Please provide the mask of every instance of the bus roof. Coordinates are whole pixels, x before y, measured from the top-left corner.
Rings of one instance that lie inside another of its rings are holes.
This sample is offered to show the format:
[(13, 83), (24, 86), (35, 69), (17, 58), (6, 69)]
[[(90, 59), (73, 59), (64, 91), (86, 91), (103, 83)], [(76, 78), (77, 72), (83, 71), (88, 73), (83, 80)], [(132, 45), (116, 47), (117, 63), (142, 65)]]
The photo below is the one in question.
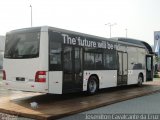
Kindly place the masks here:
[(148, 51), (150, 54), (154, 54), (151, 47), (147, 42), (143, 41), (130, 38), (116, 37), (118, 38), (114, 38), (118, 40), (118, 41), (122, 41), (128, 43), (132, 43), (132, 44), (144, 46)]
[(77, 34), (83, 36), (94, 38), (101, 39), (101, 40), (105, 40), (113, 42), (116, 42), (122, 44), (134, 46), (144, 48), (149, 52), (147, 53), (153, 54), (153, 52), (151, 46), (147, 43), (143, 41), (130, 38), (117, 37), (113, 38), (106, 38), (93, 35), (91, 35), (83, 33), (73, 31), (59, 28), (48, 26), (42, 26), (38, 27), (32, 27), (20, 29), (10, 31), (9, 33), (15, 32), (19, 31), (17, 32), (28, 31), (29, 29), (34, 30), (41, 29), (41, 31), (45, 31), (52, 30), (58, 32), (64, 32), (72, 34)]
[(93, 35), (91, 35), (83, 33), (72, 31), (59, 28), (51, 27), (48, 26), (48, 29), (51, 30), (56, 31), (65, 32), (73, 34), (73, 33), (76, 34), (88, 37), (97, 38), (98, 39), (105, 40), (109, 41), (116, 42), (128, 45), (140, 47), (145, 48), (147, 49), (149, 53), (152, 53), (152, 49), (149, 48), (151, 48), (149, 44), (143, 41), (138, 40), (129, 38), (115, 37), (117, 38), (106, 38)]

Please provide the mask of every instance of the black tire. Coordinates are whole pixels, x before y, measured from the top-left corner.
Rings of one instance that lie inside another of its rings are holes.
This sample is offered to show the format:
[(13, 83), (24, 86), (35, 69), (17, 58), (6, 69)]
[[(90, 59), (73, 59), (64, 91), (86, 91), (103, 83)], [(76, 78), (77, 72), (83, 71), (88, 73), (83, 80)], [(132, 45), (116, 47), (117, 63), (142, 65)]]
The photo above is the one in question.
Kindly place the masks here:
[(98, 81), (96, 77), (92, 76), (91, 76), (88, 81), (87, 88), (87, 93), (91, 95), (96, 93), (98, 89), (99, 86), (97, 81)]
[(141, 75), (139, 75), (138, 80), (138, 84), (137, 84), (140, 88), (142, 86), (143, 82), (143, 76)]

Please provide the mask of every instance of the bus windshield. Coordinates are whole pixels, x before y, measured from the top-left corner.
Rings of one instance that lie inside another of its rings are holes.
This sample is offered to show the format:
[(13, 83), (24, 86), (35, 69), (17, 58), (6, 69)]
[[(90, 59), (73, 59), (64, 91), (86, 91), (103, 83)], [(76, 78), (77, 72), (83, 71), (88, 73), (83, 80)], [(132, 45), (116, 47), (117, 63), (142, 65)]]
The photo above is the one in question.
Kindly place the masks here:
[(28, 32), (20, 33), (16, 32), (14, 33), (10, 33), (6, 35), (5, 48), (4, 58), (15, 59), (34, 58), (39, 57), (39, 50), (40, 36), (40, 32)]

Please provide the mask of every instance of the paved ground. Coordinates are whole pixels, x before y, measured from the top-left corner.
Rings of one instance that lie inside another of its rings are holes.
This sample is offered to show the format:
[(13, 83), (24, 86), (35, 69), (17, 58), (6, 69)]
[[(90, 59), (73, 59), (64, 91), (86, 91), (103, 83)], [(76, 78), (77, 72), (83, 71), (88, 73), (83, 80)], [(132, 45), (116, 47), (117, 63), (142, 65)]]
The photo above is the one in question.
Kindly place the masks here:
[[(3, 113), (0, 113), (0, 120), (35, 120), (33, 119), (21, 117), (16, 116)], [(0, 78), (0, 98), (3, 97), (15, 94), (15, 95), (23, 93), (20, 91), (11, 91), (7, 90), (2, 87), (2, 81)]]
[[(77, 119), (78, 120), (85, 119), (86, 115), (89, 114), (93, 114), (91, 113), (98, 114), (116, 114), (114, 113), (120, 114), (124, 113), (125, 114), (150, 114), (154, 113), (160, 114), (160, 93), (156, 93), (147, 96), (141, 97), (134, 99), (129, 100), (121, 102), (107, 106), (103, 107), (88, 111), (73, 115), (60, 119), (61, 120), (73, 120)], [(6, 114), (0, 113), (0, 117), (4, 118), (4, 120), (34, 120), (32, 119), (22, 117), (12, 116)], [(19, 92), (7, 91), (2, 87), (0, 82), (0, 97), (2, 97), (15, 94), (15, 95), (20, 94), (22, 94), (22, 92)], [(74, 103), (73, 104), (74, 106)]]
[(150, 95), (149, 95), (133, 99), (121, 102), (106, 106), (92, 110), (91, 110), (77, 114), (73, 115), (60, 119), (58, 120), (81, 120), (86, 118), (87, 116), (87, 114), (99, 114), (97, 115), (106, 114), (145, 114), (160, 114), (160, 93), (155, 93)]

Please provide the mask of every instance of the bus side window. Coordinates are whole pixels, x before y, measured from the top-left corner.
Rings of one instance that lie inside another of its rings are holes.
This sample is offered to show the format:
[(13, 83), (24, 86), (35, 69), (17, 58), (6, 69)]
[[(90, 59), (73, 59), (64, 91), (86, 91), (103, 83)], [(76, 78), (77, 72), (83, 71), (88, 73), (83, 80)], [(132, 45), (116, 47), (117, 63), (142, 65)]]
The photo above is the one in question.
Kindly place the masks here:
[(114, 51), (112, 52), (108, 52), (104, 53), (104, 68), (108, 70), (112, 70), (116, 69), (116, 52)]
[(94, 65), (95, 66), (94, 64), (95, 62), (94, 56), (94, 53), (89, 52), (85, 52), (84, 55), (84, 69), (88, 70), (95, 69)]
[(151, 69), (151, 65), (152, 61), (151, 63), (151, 57), (147, 57), (147, 64), (146, 68), (147, 66), (147, 71), (151, 71), (152, 67)]
[(50, 43), (50, 58), (49, 62), (50, 60), (49, 64), (50, 62), (49, 68), (50, 66), (50, 70), (56, 70), (54, 71), (58, 70), (57, 71), (62, 69), (61, 60), (61, 44), (59, 43), (53, 42), (55, 43)]
[(103, 69), (102, 58), (102, 53), (95, 53), (95, 68), (101, 70), (99, 69)]
[(81, 59), (80, 55), (81, 51), (80, 53), (80, 48), (75, 48), (75, 73), (77, 73), (81, 72)]
[(73, 69), (72, 71), (72, 47), (68, 47), (70, 46), (66, 47), (65, 47), (63, 51), (63, 56), (64, 62), (63, 66), (64, 64), (64, 71), (67, 73), (72, 73)]

